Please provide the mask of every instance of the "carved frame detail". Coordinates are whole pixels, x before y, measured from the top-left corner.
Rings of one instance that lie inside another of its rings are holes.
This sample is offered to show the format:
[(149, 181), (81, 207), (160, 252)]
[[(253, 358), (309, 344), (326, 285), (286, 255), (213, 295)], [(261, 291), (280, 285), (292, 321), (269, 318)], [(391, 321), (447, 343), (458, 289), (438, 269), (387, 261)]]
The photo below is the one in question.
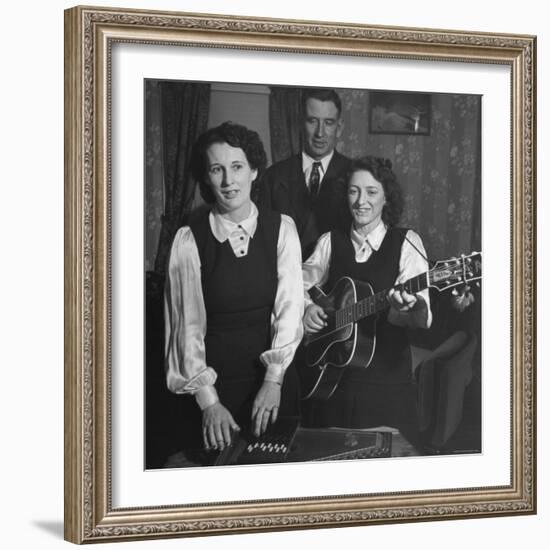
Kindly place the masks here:
[[(65, 538), (76, 543), (151, 538), (180, 535), (235, 533), (394, 522), (536, 513), (535, 399), (536, 297), (535, 234), (536, 230), (535, 159), (536, 37), (359, 25), (80, 7), (65, 11), (65, 465)], [(262, 501), (141, 509), (112, 510), (110, 495), (110, 237), (110, 65), (111, 45), (116, 42), (130, 42), (363, 56), (505, 64), (511, 68), (512, 104), (512, 305), (512, 453), (510, 486), (443, 491)]]

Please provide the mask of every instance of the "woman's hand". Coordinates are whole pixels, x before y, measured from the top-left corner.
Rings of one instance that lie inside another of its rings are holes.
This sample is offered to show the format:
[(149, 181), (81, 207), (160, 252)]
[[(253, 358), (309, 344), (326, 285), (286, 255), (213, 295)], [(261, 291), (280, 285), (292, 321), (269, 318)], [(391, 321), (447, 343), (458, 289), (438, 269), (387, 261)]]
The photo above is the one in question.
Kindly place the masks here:
[(399, 312), (407, 312), (418, 311), (426, 308), (427, 304), (422, 296), (418, 294), (408, 294), (405, 290), (391, 289), (388, 294), (388, 300), (392, 308)]
[(219, 401), (207, 407), (202, 412), (202, 424), (204, 445), (207, 450), (214, 449), (222, 450), (231, 444), (231, 431), (240, 431), (240, 428), (234, 420), (230, 413)]
[(274, 423), (277, 419), (281, 396), (281, 385), (275, 382), (264, 381), (255, 398), (252, 409), (252, 427), (254, 435), (257, 437), (264, 433), (269, 422)]
[(327, 321), (328, 315), (324, 312), (323, 308), (316, 304), (311, 304), (307, 306), (304, 315), (303, 322), (306, 333), (310, 334), (318, 332), (322, 329), (327, 325)]

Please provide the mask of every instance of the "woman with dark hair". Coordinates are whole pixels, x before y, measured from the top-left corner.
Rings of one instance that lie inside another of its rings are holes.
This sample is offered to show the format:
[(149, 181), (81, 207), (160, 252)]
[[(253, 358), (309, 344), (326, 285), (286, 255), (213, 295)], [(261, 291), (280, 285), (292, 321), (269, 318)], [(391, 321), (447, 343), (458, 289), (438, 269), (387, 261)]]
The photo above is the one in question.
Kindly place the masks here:
[(194, 147), (191, 166), (193, 175), (199, 184), (202, 196), (213, 207), (188, 226), (182, 227), (175, 236), (170, 257), (165, 298), (166, 350), (166, 374), (168, 388), (175, 393), (194, 395), (190, 414), (193, 418), (181, 419), (187, 423), (186, 446), (193, 447), (202, 442), (207, 449), (222, 449), (231, 443), (231, 432), (246, 427), (258, 436), (281, 415), (297, 415), (299, 398), (295, 375), (290, 365), (303, 333), (302, 323), (303, 303), (300, 242), (292, 218), (269, 211), (259, 211), (251, 199), (251, 191), (266, 163), (266, 155), (258, 134), (240, 125), (227, 122), (202, 134)]
[(304, 328), (309, 335), (325, 327), (327, 315), (320, 306), (312, 302), (307, 292), (315, 285), (329, 292), (341, 277), (345, 276), (370, 283), (376, 292), (392, 288), (388, 293), (389, 310), (377, 319), (375, 352), (369, 367), (347, 367), (335, 392), (328, 400), (308, 403), (305, 421), (310, 425), (361, 428), (383, 425), (396, 427), (410, 436), (415, 432), (415, 398), (412, 386), (411, 363), (406, 328), (428, 328), (432, 322), (427, 289), (414, 295), (393, 287), (429, 269), (421, 238), (413, 231), (397, 227), (403, 208), (402, 192), (389, 160), (368, 156), (353, 161), (348, 175), (347, 192), (347, 224), (320, 237), (313, 253), (303, 265), (303, 272), (306, 304), (304, 318)]

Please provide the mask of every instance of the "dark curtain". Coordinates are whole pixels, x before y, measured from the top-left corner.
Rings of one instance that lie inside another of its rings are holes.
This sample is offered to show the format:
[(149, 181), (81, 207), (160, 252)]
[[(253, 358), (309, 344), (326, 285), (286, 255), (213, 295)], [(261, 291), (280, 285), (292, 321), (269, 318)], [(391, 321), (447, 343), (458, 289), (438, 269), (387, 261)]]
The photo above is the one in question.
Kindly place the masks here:
[(299, 88), (277, 87), (270, 87), (269, 112), (269, 117), (271, 137), (272, 159), (273, 163), (277, 162), (301, 151), (301, 91)]
[(160, 82), (162, 131), (163, 167), (165, 203), (155, 264), (155, 273), (164, 274), (173, 238), (178, 228), (185, 224), (191, 210), (196, 185), (190, 174), (189, 165), (191, 150), (197, 138), (207, 128), (210, 100), (210, 85), (199, 83)]
[(182, 398), (168, 391), (165, 380), (164, 367), (164, 333), (163, 298), (164, 278), (173, 238), (179, 227), (186, 224), (192, 208), (196, 185), (190, 175), (189, 162), (192, 147), (198, 137), (207, 127), (210, 101), (210, 85), (206, 84), (171, 82), (160, 82), (158, 90), (160, 122), (159, 126), (161, 170), (164, 195), (164, 205), (154, 271), (147, 272), (146, 283), (146, 407), (145, 411), (146, 433), (146, 468), (161, 468), (167, 457), (181, 448), (181, 436), (178, 423), (173, 421), (184, 414)]

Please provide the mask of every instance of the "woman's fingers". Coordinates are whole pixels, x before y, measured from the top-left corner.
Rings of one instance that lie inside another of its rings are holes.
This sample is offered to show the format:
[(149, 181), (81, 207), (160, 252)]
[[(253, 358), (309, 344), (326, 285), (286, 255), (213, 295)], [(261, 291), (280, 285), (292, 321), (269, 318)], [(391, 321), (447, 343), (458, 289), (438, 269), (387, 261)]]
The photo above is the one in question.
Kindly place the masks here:
[(328, 316), (320, 306), (314, 305), (309, 306), (304, 319), (304, 323), (305, 327), (308, 332), (317, 332), (324, 328), (327, 324), (326, 320), (328, 319)]
[(278, 417), (278, 412), (279, 408), (278, 407), (274, 407), (272, 411), (271, 419), (271, 423), (275, 423)]
[(403, 302), (407, 305), (411, 307), (417, 302), (417, 297), (413, 294), (411, 294), (405, 291), (402, 291), (401, 295), (402, 295)]
[(211, 424), (208, 428), (208, 433), (207, 431), (208, 436), (209, 446), (210, 448), (217, 449), (217, 440), (215, 426)]
[(221, 423), (218, 423), (213, 426), (213, 430), (217, 449), (223, 449), (225, 443), (222, 428)]
[(414, 294), (410, 294), (405, 291), (400, 291), (395, 289), (391, 289), (388, 294), (388, 298), (390, 305), (399, 311), (408, 311), (412, 309), (416, 304), (417, 298)]
[(263, 408), (259, 409), (257, 413), (253, 419), (253, 432), (256, 437), (258, 437), (264, 433), (267, 429), (268, 424), (270, 423), (274, 424), (278, 417), (278, 407), (274, 407), (271, 409)]
[(317, 331), (322, 329), (324, 326), (324, 325), (323, 321), (318, 320), (314, 319), (311, 319), (309, 325), (312, 329)]
[(322, 308), (318, 307), (313, 313), (313, 317), (316, 322), (320, 323), (324, 326), (326, 323), (327, 318), (328, 320), (328, 315), (326, 314)]
[(400, 294), (395, 289), (391, 289), (388, 294), (388, 298), (390, 302), (390, 304), (398, 309), (403, 306), (403, 300)]
[(260, 433), (259, 435), (263, 434), (266, 430), (273, 411), (268, 410), (265, 410), (261, 418), (261, 426)]
[(272, 411), (271, 411), (263, 407), (258, 409), (257, 413), (253, 419), (253, 434), (257, 437), (264, 433), (267, 427)]
[(281, 397), (281, 385), (273, 381), (264, 381), (254, 401), (252, 411), (252, 430), (254, 435), (258, 437), (265, 431), (270, 420), (272, 423), (276, 421)]
[(253, 432), (256, 437), (260, 436), (261, 430), (261, 426), (264, 409), (260, 408), (257, 412), (253, 419)]
[(208, 432), (208, 428), (205, 426), (203, 426), (203, 431), (202, 429), (203, 436), (203, 440), (204, 446), (206, 450), (210, 450), (211, 446), (210, 447), (210, 442)]
[(223, 423), (221, 428), (222, 428), (223, 437), (225, 445), (229, 446), (231, 443), (232, 438), (231, 433), (231, 428), (230, 424), (228, 422), (224, 423)]

